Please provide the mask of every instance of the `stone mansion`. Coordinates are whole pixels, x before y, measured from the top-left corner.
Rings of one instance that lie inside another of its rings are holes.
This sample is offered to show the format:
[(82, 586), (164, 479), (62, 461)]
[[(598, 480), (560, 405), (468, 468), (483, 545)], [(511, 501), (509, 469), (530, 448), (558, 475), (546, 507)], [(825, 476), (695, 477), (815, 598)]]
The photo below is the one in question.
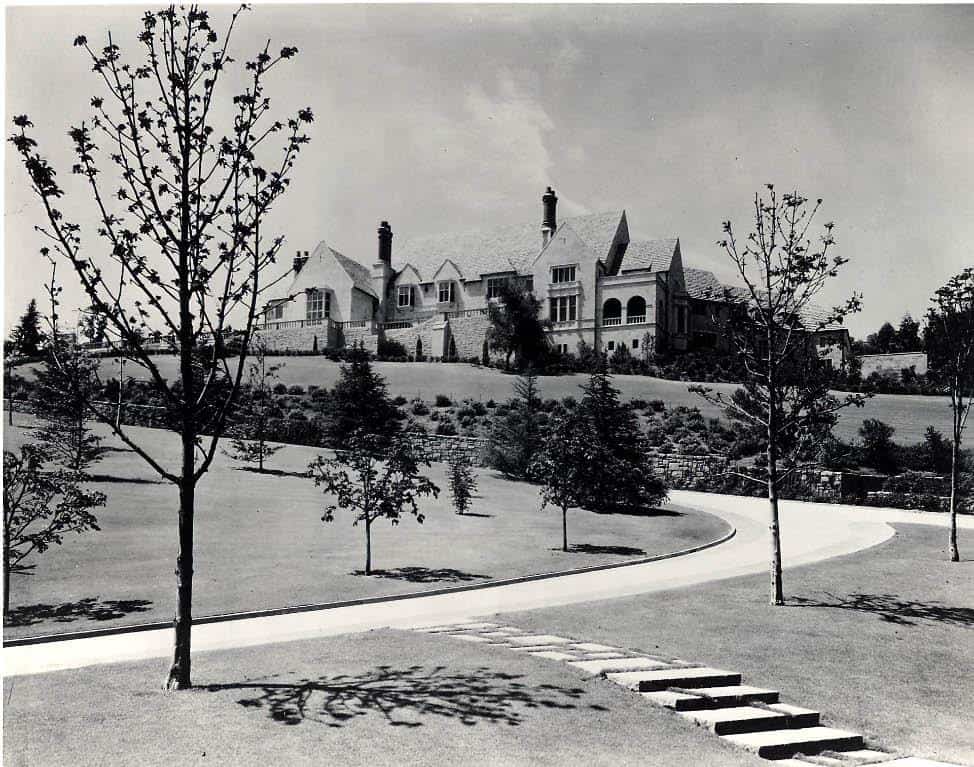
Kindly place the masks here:
[[(360, 342), (373, 352), (382, 338), (402, 343), (409, 355), (421, 358), (480, 357), (487, 351), (488, 307), (506, 281), (518, 281), (544, 302), (552, 345), (564, 352), (574, 352), (581, 341), (608, 353), (624, 345), (637, 356), (664, 349), (679, 351), (700, 347), (721, 348), (721, 340), (711, 322), (713, 303), (726, 302), (736, 289), (721, 285), (711, 272), (684, 268), (678, 237), (649, 240), (631, 239), (625, 210), (572, 217), (558, 222), (556, 193), (549, 186), (542, 198), (542, 223), (503, 226), (491, 230), (419, 237), (393, 247), (393, 233), (388, 221), (380, 223), (376, 256), (369, 265), (348, 257), (321, 241), (313, 252), (299, 252), (293, 263), (293, 278), (285, 296), (269, 301), (258, 333), (268, 348), (276, 351), (339, 348)], [(845, 359), (849, 333), (837, 326), (819, 341), (824, 353)]]

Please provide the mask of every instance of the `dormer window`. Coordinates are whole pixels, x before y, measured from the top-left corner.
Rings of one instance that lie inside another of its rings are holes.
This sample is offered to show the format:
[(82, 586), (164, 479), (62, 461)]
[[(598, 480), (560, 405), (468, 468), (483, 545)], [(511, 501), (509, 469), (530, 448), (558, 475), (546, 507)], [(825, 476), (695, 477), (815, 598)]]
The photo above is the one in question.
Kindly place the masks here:
[(486, 298), (489, 300), (500, 297), (502, 286), (508, 281), (508, 277), (492, 277), (486, 279)]
[(552, 283), (556, 284), (561, 283), (574, 282), (576, 279), (576, 266), (572, 265), (573, 266), (557, 266), (552, 268)]
[(455, 299), (455, 282), (451, 281), (442, 281), (438, 283), (438, 303), (454, 303)]
[(414, 307), (414, 290), (412, 285), (403, 285), (398, 287), (398, 297), (397, 306), (400, 308)]

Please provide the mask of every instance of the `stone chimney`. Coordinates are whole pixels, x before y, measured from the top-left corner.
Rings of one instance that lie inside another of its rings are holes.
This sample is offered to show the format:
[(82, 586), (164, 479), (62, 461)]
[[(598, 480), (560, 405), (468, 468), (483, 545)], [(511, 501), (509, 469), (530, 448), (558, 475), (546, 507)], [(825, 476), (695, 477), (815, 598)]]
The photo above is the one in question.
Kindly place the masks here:
[(549, 185), (542, 198), (543, 206), (543, 220), (541, 229), (543, 242), (543, 246), (546, 246), (557, 229), (556, 209), (557, 203), (557, 196), (552, 188)]
[(389, 224), (387, 221), (382, 221), (378, 229), (378, 257), (380, 261), (391, 265), (391, 257), (393, 233)]
[(293, 271), (295, 275), (299, 274), (308, 260), (309, 256), (308, 250), (303, 252), (298, 250), (293, 261)]

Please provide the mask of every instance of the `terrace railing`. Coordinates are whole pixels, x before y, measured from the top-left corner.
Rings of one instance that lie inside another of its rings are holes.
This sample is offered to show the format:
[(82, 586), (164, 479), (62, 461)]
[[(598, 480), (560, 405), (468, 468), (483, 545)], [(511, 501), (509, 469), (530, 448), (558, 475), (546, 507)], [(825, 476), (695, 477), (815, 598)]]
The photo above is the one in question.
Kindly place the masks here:
[(602, 322), (603, 326), (618, 326), (622, 324), (622, 317), (604, 317)]
[(644, 314), (642, 315), (636, 315), (627, 317), (626, 324), (644, 324), (646, 321), (646, 315)]

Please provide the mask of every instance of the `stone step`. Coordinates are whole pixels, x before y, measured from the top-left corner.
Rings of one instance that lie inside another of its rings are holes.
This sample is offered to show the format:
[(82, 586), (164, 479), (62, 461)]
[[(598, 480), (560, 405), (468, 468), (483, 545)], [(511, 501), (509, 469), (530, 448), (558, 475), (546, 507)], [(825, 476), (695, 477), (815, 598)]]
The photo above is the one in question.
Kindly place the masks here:
[(789, 727), (801, 728), (814, 727), (820, 725), (820, 712), (788, 704), (775, 703), (766, 707), (772, 710), (784, 714), (789, 718)]
[(855, 750), (841, 752), (842, 759), (853, 760), (853, 764), (857, 764), (865, 762), (870, 762), (887, 761), (894, 758), (892, 754), (872, 749), (859, 749)]
[(602, 644), (585, 642), (574, 643), (573, 648), (589, 652), (621, 652), (619, 648)]
[(915, 757), (904, 757), (870, 765), (869, 767), (964, 767), (961, 765), (931, 760)]
[(737, 685), (741, 684), (741, 674), (708, 667), (693, 667), (689, 668), (675, 668), (606, 674), (611, 681), (641, 692), (663, 691), (671, 687), (692, 688)]
[(599, 660), (580, 660), (568, 664), (594, 675), (612, 672), (657, 669), (667, 668), (668, 664), (656, 659), (644, 657), (628, 657), (624, 658)]
[(756, 732), (786, 728), (791, 726), (788, 714), (749, 706), (732, 707), (705, 710), (680, 712), (679, 715), (709, 729), (718, 735), (725, 735)]
[(730, 685), (717, 687), (705, 687), (684, 691), (673, 689), (656, 692), (643, 692), (643, 697), (657, 704), (679, 711), (691, 711), (744, 705), (754, 702), (758, 702), (770, 704), (779, 702), (779, 691), (744, 685)]
[(818, 726), (809, 728), (786, 729), (720, 736), (727, 741), (768, 759), (783, 759), (800, 753), (810, 755), (826, 750), (842, 751), (863, 748), (863, 737), (858, 734), (826, 727)]
[(573, 661), (577, 659), (575, 655), (555, 650), (534, 651), (533, 648), (529, 653), (530, 655), (551, 660), (564, 661)]
[(573, 640), (553, 635), (535, 635), (519, 635), (510, 637), (507, 641), (512, 645), (525, 647), (530, 646), (543, 646), (564, 645), (571, 644)]

